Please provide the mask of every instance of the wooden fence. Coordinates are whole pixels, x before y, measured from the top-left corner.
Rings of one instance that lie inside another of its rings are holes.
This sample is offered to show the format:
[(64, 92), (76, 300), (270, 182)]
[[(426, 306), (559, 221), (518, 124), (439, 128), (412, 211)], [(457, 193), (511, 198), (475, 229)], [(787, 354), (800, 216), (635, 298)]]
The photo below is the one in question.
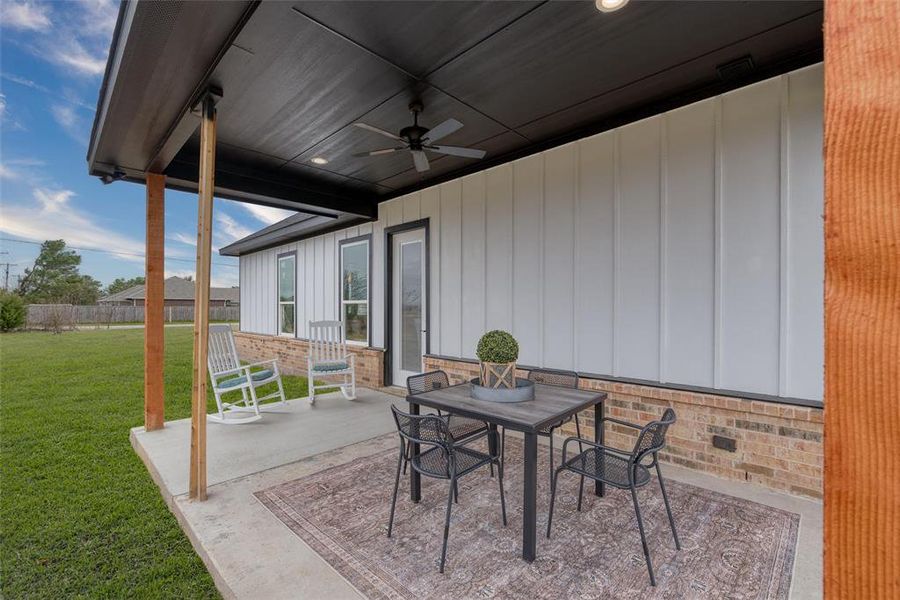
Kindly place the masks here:
[[(40, 329), (57, 330), (70, 329), (77, 325), (92, 324), (100, 326), (124, 323), (144, 323), (144, 306), (75, 305), (61, 304), (32, 304), (27, 306), (27, 314), (26, 327), (30, 329)], [(164, 317), (166, 322), (194, 322), (194, 306), (171, 306), (164, 308)], [(210, 306), (209, 311), (210, 321), (222, 321), (237, 322), (239, 318), (239, 306)]]

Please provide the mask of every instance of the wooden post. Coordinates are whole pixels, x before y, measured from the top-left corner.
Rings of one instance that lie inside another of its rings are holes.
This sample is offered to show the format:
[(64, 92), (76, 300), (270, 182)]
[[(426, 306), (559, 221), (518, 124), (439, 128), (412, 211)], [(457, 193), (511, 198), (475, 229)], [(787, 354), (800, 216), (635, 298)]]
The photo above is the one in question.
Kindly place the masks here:
[(145, 430), (149, 431), (159, 429), (164, 426), (164, 277), (164, 202), (165, 176), (160, 174), (146, 173), (146, 223), (144, 341), (144, 412)]
[(900, 3), (896, 0), (825, 0), (825, 383), (824, 588), (826, 598), (900, 598), (900, 365)]
[(211, 234), (215, 165), (216, 123), (216, 111), (213, 97), (208, 95), (202, 100), (200, 155), (198, 187), (198, 215), (197, 258), (195, 278), (194, 343), (193, 362), (192, 413), (190, 459), (189, 498), (197, 500), (205, 500), (207, 496), (206, 445), (207, 401), (207, 363), (209, 320), (209, 301), (211, 246)]

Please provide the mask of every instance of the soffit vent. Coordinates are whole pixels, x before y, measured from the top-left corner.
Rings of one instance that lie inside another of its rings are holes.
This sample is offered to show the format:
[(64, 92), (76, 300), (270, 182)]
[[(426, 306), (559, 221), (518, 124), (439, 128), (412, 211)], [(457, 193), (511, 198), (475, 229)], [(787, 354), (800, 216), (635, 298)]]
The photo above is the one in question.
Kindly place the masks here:
[(719, 79), (724, 82), (736, 81), (744, 78), (750, 75), (755, 68), (752, 56), (748, 55), (732, 61), (718, 65), (716, 68)]

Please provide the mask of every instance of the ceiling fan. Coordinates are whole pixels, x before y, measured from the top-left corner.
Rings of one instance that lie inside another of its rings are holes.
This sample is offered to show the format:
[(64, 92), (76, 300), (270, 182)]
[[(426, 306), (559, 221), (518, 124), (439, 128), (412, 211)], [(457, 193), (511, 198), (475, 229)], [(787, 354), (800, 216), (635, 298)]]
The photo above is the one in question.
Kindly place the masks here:
[(380, 134), (402, 143), (398, 146), (353, 154), (354, 157), (362, 157), (375, 156), (393, 153), (402, 150), (407, 150), (411, 153), (416, 170), (421, 173), (429, 170), (430, 166), (425, 151), (468, 158), (481, 159), (486, 155), (486, 151), (478, 149), (462, 147), (441, 145), (436, 144), (439, 140), (453, 133), (463, 127), (462, 123), (452, 118), (445, 121), (431, 129), (418, 125), (418, 117), (424, 108), (421, 102), (415, 101), (408, 106), (413, 114), (414, 124), (404, 128), (396, 135), (380, 128), (361, 122), (354, 123), (355, 126)]

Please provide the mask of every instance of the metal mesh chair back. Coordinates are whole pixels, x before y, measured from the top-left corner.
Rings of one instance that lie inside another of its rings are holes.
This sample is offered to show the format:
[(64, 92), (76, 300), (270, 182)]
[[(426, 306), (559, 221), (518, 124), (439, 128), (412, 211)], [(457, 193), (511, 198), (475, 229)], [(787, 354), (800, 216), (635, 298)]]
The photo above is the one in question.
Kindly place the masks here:
[(453, 442), (446, 420), (436, 415), (414, 415), (406, 413), (392, 406), (392, 412), (400, 435), (407, 441), (434, 446), (446, 447)]
[(438, 389), (449, 387), (450, 383), (447, 374), (443, 371), (437, 370), (434, 371), (408, 377), (407, 382), (407, 386), (409, 394), (419, 394)]
[(578, 388), (579, 379), (577, 373), (570, 371), (562, 371), (543, 369), (532, 369), (528, 375), (528, 379), (533, 382), (542, 384), (573, 388)]
[(208, 366), (210, 373), (214, 375), (219, 373), (236, 370), (240, 367), (240, 363), (234, 342), (231, 325), (209, 325), (208, 348)]
[(676, 416), (673, 409), (667, 408), (664, 412), (660, 420), (650, 422), (640, 430), (632, 455), (632, 462), (639, 462), (643, 457), (649, 453), (656, 452), (665, 447), (665, 437), (668, 429), (676, 420)]

